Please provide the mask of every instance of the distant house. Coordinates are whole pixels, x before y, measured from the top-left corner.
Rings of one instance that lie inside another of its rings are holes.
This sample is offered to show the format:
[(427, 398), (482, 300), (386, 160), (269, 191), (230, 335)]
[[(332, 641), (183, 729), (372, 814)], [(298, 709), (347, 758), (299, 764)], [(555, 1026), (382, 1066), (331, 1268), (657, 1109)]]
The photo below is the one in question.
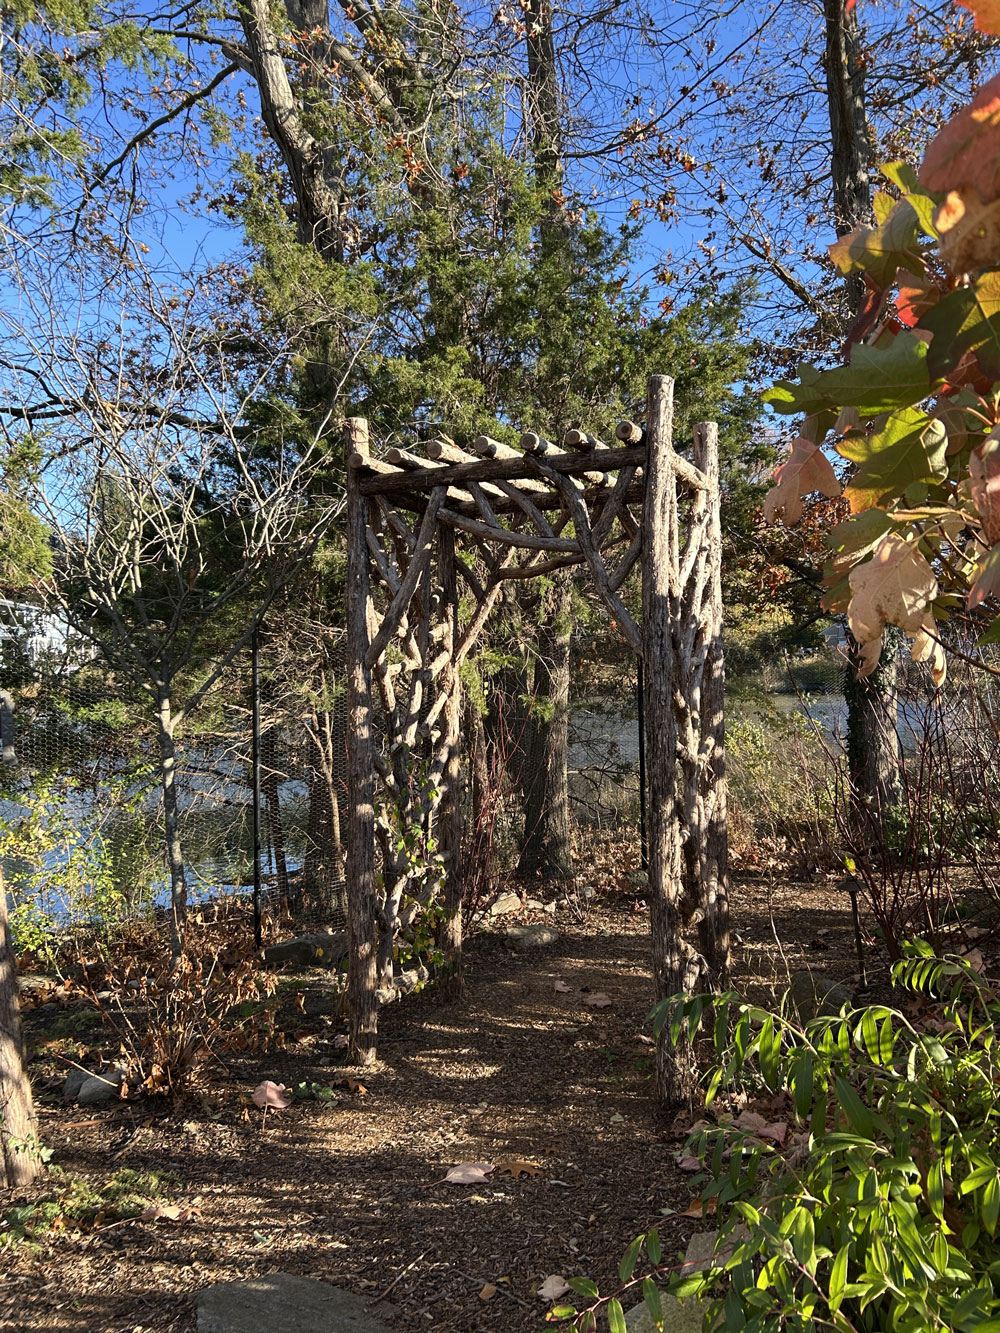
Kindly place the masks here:
[(46, 657), (65, 656), (70, 642), (70, 626), (61, 615), (37, 604), (0, 598), (0, 660), (4, 655), (8, 646), (25, 655), (33, 666)]

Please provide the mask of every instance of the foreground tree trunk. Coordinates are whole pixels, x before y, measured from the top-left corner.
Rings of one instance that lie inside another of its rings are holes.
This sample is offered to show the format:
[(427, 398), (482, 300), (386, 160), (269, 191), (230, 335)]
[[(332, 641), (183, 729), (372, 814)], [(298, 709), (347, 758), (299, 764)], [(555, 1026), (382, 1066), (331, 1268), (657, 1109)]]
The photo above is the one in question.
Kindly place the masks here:
[(550, 601), (539, 628), (534, 669), (532, 696), (526, 730), (527, 741), (524, 770), (525, 822), (518, 866), (519, 876), (559, 879), (572, 877), (568, 790), (568, 741), (572, 587), (567, 573), (557, 574)]
[(174, 721), (169, 693), (161, 689), (157, 697), (158, 711), (157, 716), (161, 787), (163, 803), (165, 848), (171, 887), (171, 955), (176, 962), (183, 952), (187, 907), (187, 889), (180, 831), (180, 817), (176, 781), (176, 749), (174, 733)]
[[(847, 234), (859, 224), (872, 222), (871, 179), (874, 155), (867, 124), (865, 81), (856, 13), (847, 11), (845, 0), (824, 0), (826, 47), (824, 61), (831, 140), (831, 163), (835, 227), (838, 237)], [(900, 756), (897, 731), (898, 692), (896, 638), (887, 635), (887, 649), (874, 673), (862, 681), (856, 677), (861, 649), (848, 633), (848, 659), (844, 687), (847, 710), (848, 761), (852, 804), (877, 802), (882, 810), (898, 803), (900, 784)], [(849, 318), (855, 320), (865, 305), (866, 294), (862, 275), (851, 275), (845, 280)]]
[(16, 963), (9, 931), (5, 886), (0, 868), (0, 1187), (13, 1188), (28, 1184), (40, 1172), (41, 1164), (37, 1141), (37, 1125), (29, 1082), (24, 1069), (21, 1024), (18, 1004)]

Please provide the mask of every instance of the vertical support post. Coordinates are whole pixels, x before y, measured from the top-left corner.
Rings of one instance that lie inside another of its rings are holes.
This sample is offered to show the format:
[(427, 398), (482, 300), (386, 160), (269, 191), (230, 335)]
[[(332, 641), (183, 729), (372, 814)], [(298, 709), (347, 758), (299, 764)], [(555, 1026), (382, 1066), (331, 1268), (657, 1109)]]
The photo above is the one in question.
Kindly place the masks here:
[(718, 429), (716, 423), (697, 423), (693, 433), (693, 460), (713, 485), (708, 497), (709, 515), (706, 533), (705, 557), (709, 565), (705, 600), (704, 631), (706, 647), (701, 694), (701, 752), (709, 757), (703, 762), (701, 802), (702, 817), (699, 891), (703, 915), (698, 927), (701, 952), (708, 968), (712, 985), (720, 989), (728, 985), (731, 957), (728, 869), (727, 781), (725, 739), (725, 677), (723, 644), (722, 549), (719, 473)]
[[(673, 699), (678, 666), (674, 627), (678, 612), (679, 554), (676, 477), (672, 464), (673, 380), (666, 376), (650, 376), (647, 387), (646, 436), (648, 448), (643, 518), (642, 574), (643, 586), (645, 716), (649, 758), (649, 804), (648, 825), (649, 893), (654, 991), (657, 1002), (687, 989), (698, 978), (698, 959), (683, 937), (684, 916), (680, 818), (676, 776), (678, 741)], [(656, 1050), (655, 1101), (662, 1111), (687, 1101), (695, 1080), (690, 1050), (681, 1044), (674, 1046), (664, 1031)]]
[(443, 524), (438, 524), (438, 564), (446, 629), (442, 645), (452, 656), (452, 662), (445, 671), (441, 686), (449, 691), (443, 721), (445, 760), (442, 775), (443, 795), (440, 812), (440, 847), (445, 860), (444, 906), (445, 914), (441, 935), (441, 944), (446, 972), (444, 990), (447, 998), (457, 998), (461, 993), (463, 984), (462, 969), (464, 869), (462, 864), (463, 810), (461, 783), (460, 740), (462, 703), (461, 678), (453, 660), (458, 641), (459, 604), (454, 529)]
[(375, 1062), (377, 1035), (377, 918), (374, 834), (375, 770), (372, 730), (372, 697), (371, 674), (365, 662), (369, 646), (367, 612), (370, 590), (370, 574), (366, 530), (369, 520), (369, 501), (360, 493), (358, 466), (352, 466), (352, 455), (369, 456), (368, 425), (364, 418), (348, 418), (344, 426), (347, 504), (347, 569), (348, 779), (347, 906), (349, 951), (348, 998), (350, 1013), (350, 1058), (360, 1066)]
[(37, 1142), (37, 1125), (29, 1081), (23, 1065), (21, 1026), (17, 995), (18, 987), (16, 963), (8, 925), (6, 891), (2, 871), (0, 867), (0, 1189), (27, 1185), (38, 1173), (42, 1165)]
[(647, 829), (646, 756), (644, 681), (644, 672), (642, 658), (637, 658), (637, 686), (636, 690), (639, 788), (640, 845), (641, 865), (642, 871), (648, 874), (649, 863), (648, 856)]
[(252, 714), (252, 827), (253, 849), (253, 914), (255, 947), (259, 949), (262, 944), (261, 872), (261, 768), (260, 745), (260, 711), (261, 707), (259, 645), (259, 621), (255, 621), (251, 638)]

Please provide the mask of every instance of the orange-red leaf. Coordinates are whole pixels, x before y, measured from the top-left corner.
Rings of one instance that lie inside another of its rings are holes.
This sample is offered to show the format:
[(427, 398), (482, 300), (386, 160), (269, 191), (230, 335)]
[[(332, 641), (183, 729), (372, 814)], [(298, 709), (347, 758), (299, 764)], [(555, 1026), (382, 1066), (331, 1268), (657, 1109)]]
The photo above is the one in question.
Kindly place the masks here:
[(989, 34), (1000, 35), (1000, 0), (957, 0), (958, 4), (972, 12), (975, 18), (975, 26), (978, 31)]
[(801, 497), (814, 491), (819, 491), (830, 499), (841, 493), (841, 488), (829, 460), (815, 443), (799, 436), (792, 442), (790, 457), (775, 470), (773, 485), (764, 500), (764, 517), (766, 522), (774, 523), (780, 520), (787, 525), (793, 524), (801, 517), (803, 510)]
[(943, 192), (974, 189), (984, 205), (1000, 197), (1000, 74), (983, 86), (972, 102), (944, 125), (929, 145), (919, 175), (921, 183), (928, 189)]

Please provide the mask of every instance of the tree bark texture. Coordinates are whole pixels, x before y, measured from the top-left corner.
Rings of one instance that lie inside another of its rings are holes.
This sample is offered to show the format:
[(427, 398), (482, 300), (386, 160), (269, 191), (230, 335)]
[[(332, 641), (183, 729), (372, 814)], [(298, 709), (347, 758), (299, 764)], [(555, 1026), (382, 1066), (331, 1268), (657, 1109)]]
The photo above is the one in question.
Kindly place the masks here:
[(171, 954), (175, 961), (180, 958), (184, 948), (187, 906), (187, 888), (180, 828), (180, 814), (176, 780), (176, 747), (170, 695), (162, 689), (158, 696), (158, 736), (161, 788), (163, 808), (165, 849), (171, 887)]
[(533, 683), (525, 731), (526, 737), (524, 774), (525, 820), (518, 867), (519, 876), (560, 879), (572, 877), (568, 780), (568, 745), (572, 591), (569, 572), (555, 574), (552, 588), (544, 597), (534, 654)]
[[(358, 469), (347, 469), (347, 596), (349, 817), (347, 871), (349, 960), (348, 997), (350, 1012), (350, 1055), (354, 1062), (365, 1066), (376, 1059), (378, 931), (374, 843), (375, 761), (372, 728), (372, 676), (365, 659), (369, 647), (368, 614), (370, 583), (366, 530), (369, 523), (369, 502), (360, 494)], [(363, 418), (350, 418), (345, 425), (345, 447), (348, 452), (368, 453), (368, 424)]]
[[(649, 377), (646, 428), (648, 457), (643, 525), (643, 670), (649, 793), (648, 826), (649, 895), (655, 999), (692, 994), (700, 984), (727, 977), (729, 956), (726, 862), (722, 689), (719, 497), (717, 487), (697, 491), (682, 530), (672, 447), (673, 381), (665, 376)], [(670, 1043), (666, 1029), (656, 1051), (655, 1099), (665, 1111), (688, 1102), (694, 1088), (695, 1070), (690, 1046)], [(706, 474), (718, 476), (714, 434), (701, 426), (698, 450)], [(697, 930), (698, 949), (689, 941)]]
[(17, 993), (18, 989), (16, 962), (9, 930), (6, 894), (2, 871), (0, 869), (0, 1188), (16, 1188), (30, 1183), (41, 1169), (37, 1138), (37, 1126), (29, 1080), (24, 1069), (22, 1033)]
[[(838, 237), (847, 234), (859, 224), (872, 222), (872, 175), (874, 154), (867, 124), (865, 83), (857, 12), (847, 12), (844, 0), (824, 0), (826, 47), (824, 60), (831, 139), (831, 164), (835, 230)], [(884, 652), (876, 670), (865, 679), (857, 679), (860, 647), (847, 630), (848, 656), (844, 687), (847, 710), (848, 763), (852, 802), (881, 802), (884, 809), (898, 802), (900, 786), (900, 757), (897, 714), (898, 698), (897, 636), (889, 631), (885, 641), (893, 648)], [(850, 275), (845, 281), (851, 320), (857, 317), (867, 297), (862, 275)]]
[[(444, 957), (444, 989), (448, 998), (457, 998), (462, 990), (463, 903), (465, 884), (463, 859), (463, 798), (461, 772), (462, 685), (459, 670), (449, 669), (445, 685), (449, 694), (444, 711), (444, 744), (446, 756), (442, 774), (442, 799), (438, 814), (439, 844), (445, 867), (444, 902), (444, 920), (441, 935), (441, 946)], [(441, 524), (438, 530), (438, 567), (445, 629), (441, 650), (453, 655), (459, 632), (459, 603), (454, 530)]]

